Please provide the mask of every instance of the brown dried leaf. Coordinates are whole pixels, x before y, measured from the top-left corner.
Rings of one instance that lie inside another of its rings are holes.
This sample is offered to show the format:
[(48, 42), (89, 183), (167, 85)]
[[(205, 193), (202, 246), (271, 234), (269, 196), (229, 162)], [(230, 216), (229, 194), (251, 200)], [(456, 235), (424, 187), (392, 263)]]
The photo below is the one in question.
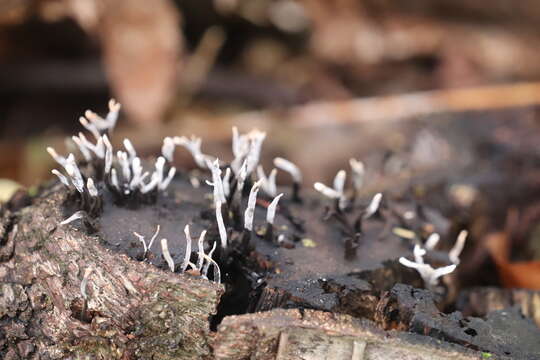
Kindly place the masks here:
[(144, 0), (118, 1), (109, 0), (103, 0), (104, 10), (100, 23), (97, 28), (102, 44), (106, 69), (115, 95), (123, 105), (130, 118), (141, 124), (147, 124), (159, 122), (170, 101), (173, 94), (177, 78), (177, 69), (182, 47), (182, 38), (180, 33), (179, 14), (174, 5), (168, 0), (156, 0), (149, 3)]
[(509, 263), (509, 238), (507, 234), (502, 232), (488, 234), (485, 238), (485, 243), (487, 248), (495, 262), (498, 270), (501, 281), (505, 287), (510, 288), (540, 289), (540, 261), (520, 262)]

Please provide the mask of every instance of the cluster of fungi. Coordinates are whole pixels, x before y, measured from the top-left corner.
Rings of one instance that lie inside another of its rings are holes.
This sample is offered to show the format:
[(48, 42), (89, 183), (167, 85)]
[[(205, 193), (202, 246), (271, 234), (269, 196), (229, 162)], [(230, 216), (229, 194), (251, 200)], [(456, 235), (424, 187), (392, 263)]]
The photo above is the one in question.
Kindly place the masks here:
[[(183, 224), (185, 244), (181, 261), (176, 261), (169, 250), (169, 241), (165, 238), (159, 239), (160, 225), (149, 241), (137, 232), (133, 232), (143, 250), (137, 260), (148, 261), (155, 243), (160, 244), (160, 256), (170, 271), (198, 276), (218, 282), (222, 281), (221, 267), (227, 268), (236, 251), (248, 255), (258, 239), (277, 247), (292, 247), (302, 238), (303, 224), (284, 204), (302, 204), (302, 173), (298, 166), (283, 158), (274, 158), (274, 167), (267, 176), (260, 162), (262, 146), (267, 134), (256, 129), (242, 135), (234, 126), (232, 137), (233, 160), (227, 164), (201, 150), (202, 140), (197, 137), (166, 137), (161, 148), (161, 154), (152, 162), (140, 158), (130, 140), (124, 138), (123, 149), (115, 152), (109, 138), (117, 122), (121, 105), (111, 99), (108, 113), (104, 118), (89, 110), (79, 121), (93, 136), (92, 142), (82, 133), (72, 137), (73, 143), (82, 157), (78, 162), (72, 153), (64, 157), (51, 148), (46, 149), (64, 171), (55, 170), (51, 171), (69, 191), (69, 197), (76, 205), (77, 211), (62, 222), (64, 226), (80, 219), (89, 231), (96, 231), (98, 219), (103, 211), (103, 203), (109, 199), (115, 206), (133, 209), (157, 203), (157, 199), (168, 196), (169, 186), (179, 174), (173, 165), (176, 146), (188, 151), (199, 169), (208, 173), (206, 184), (212, 187), (212, 200), (213, 218), (211, 229), (203, 229), (195, 242), (192, 238), (189, 224)], [(333, 218), (343, 227), (345, 258), (350, 261), (354, 259), (363, 234), (363, 222), (377, 216), (384, 203), (382, 193), (375, 194), (367, 204), (359, 204), (358, 196), (364, 183), (365, 168), (361, 161), (350, 159), (352, 188), (346, 188), (346, 170), (338, 170), (331, 187), (319, 182), (312, 187), (331, 202), (326, 207), (326, 219)], [(417, 240), (414, 245), (414, 260), (402, 257), (398, 260), (402, 265), (417, 270), (424, 281), (426, 288), (436, 290), (439, 278), (454, 271), (459, 263), (459, 256), (464, 246), (467, 233), (463, 230), (448, 255), (450, 262), (444, 266), (434, 267), (424, 261), (424, 255), (435, 248), (439, 239), (438, 233), (431, 234), (425, 243)], [(288, 174), (292, 180), (290, 195), (279, 194), (276, 179), (278, 169)], [(275, 225), (276, 213), (280, 213), (295, 228), (292, 233), (287, 227)], [(264, 225), (255, 226), (256, 208), (262, 208), (266, 213)], [(199, 179), (191, 178), (191, 184), (195, 189), (201, 186)], [(197, 251), (192, 251), (192, 242), (197, 243)], [(208, 230), (217, 236), (207, 236)]]

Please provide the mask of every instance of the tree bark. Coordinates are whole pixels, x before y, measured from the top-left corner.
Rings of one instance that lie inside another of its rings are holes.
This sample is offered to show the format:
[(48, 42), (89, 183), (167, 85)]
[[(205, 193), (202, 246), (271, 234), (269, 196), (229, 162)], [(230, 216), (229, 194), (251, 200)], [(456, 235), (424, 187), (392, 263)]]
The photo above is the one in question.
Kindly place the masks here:
[[(101, 246), (99, 238), (87, 235), (69, 226), (58, 225), (64, 217), (61, 206), (67, 194), (56, 185), (34, 200), (34, 204), (13, 214), (5, 210), (2, 220), (3, 238), (1, 250), (0, 277), (0, 353), (4, 359), (57, 359), (74, 358), (109, 359), (168, 359), (209, 357), (211, 352), (208, 342), (210, 336), (209, 317), (216, 312), (218, 300), (223, 291), (223, 286), (212, 282), (164, 272), (151, 265), (133, 260), (122, 254), (115, 253)], [(86, 307), (81, 287), (85, 272), (89, 272), (85, 288), (88, 298)]]

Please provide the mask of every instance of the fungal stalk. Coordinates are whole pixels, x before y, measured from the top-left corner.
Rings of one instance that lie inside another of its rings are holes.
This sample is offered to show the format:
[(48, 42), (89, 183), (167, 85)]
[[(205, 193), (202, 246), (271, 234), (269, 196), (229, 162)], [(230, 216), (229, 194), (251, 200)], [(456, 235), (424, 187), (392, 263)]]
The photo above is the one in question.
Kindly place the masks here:
[(379, 210), (382, 199), (382, 193), (378, 193), (373, 196), (373, 197), (369, 204), (364, 211), (362, 217), (364, 220), (368, 219), (375, 214)]
[(437, 233), (432, 233), (428, 238), (425, 243), (424, 246), (426, 250), (431, 251), (435, 249), (440, 240), (440, 235)]
[[(209, 267), (211, 264), (211, 262), (207, 261), (204, 252), (202, 254), (204, 265), (201, 272), (204, 277), (208, 278), (207, 275)], [(214, 243), (211, 250), (209, 252), (207, 256), (211, 259), (216, 248), (217, 242), (214, 242)], [(214, 281), (218, 282), (220, 282), (220, 278), (216, 281), (214, 278)]]
[(247, 161), (244, 161), (237, 174), (236, 179), (237, 179), (236, 194), (238, 194), (238, 203), (239, 201), (240, 203), (243, 192), (245, 181), (248, 175), (247, 170)]
[(161, 153), (164, 158), (169, 162), (167, 163), (172, 163), (173, 161), (174, 154), (175, 148), (175, 143), (173, 138), (169, 137), (165, 137), (163, 141), (163, 144), (161, 149)]
[(456, 265), (459, 265), (460, 261), (459, 257), (464, 247), (466, 239), (467, 239), (468, 233), (466, 230), (462, 230), (458, 235), (456, 242), (453, 247), (450, 251), (449, 254), (449, 258), (452, 263)]
[(66, 225), (77, 220), (82, 219), (86, 216), (86, 213), (83, 211), (78, 211), (66, 219), (61, 222), (60, 221), (60, 225)]
[(291, 162), (281, 157), (276, 157), (278, 158), (274, 158), (274, 165), (278, 168), (290, 174), (293, 180), (292, 193), (292, 197), (293, 201), (300, 202), (301, 200), (299, 194), (301, 186), (302, 180), (302, 174), (298, 166)]
[(355, 203), (354, 202), (358, 194), (359, 194), (364, 183), (365, 171), (364, 163), (360, 161), (353, 158), (350, 158), (349, 162), (352, 172), (353, 193), (352, 197), (351, 202)]
[(143, 260), (146, 259), (147, 254), (150, 249), (152, 246), (160, 231), (160, 225), (157, 225), (156, 230), (151, 239), (147, 246), (147, 244), (144, 237), (136, 232), (132, 232), (139, 240), (142, 243), (144, 252), (143, 255)]
[(333, 185), (333, 189), (317, 181), (314, 185), (315, 190), (316, 190), (326, 197), (335, 200), (337, 205), (336, 206), (337, 210), (341, 211), (345, 209), (347, 205), (347, 200), (344, 192), (344, 188), (346, 177), (346, 172), (340, 169), (334, 178)]
[(174, 261), (172, 258), (168, 248), (168, 244), (167, 239), (163, 238), (162, 240), (161, 238), (161, 244), (162, 254), (168, 265), (171, 272), (174, 272), (175, 268)]
[(186, 240), (186, 247), (185, 251), (184, 260), (181, 266), (181, 272), (185, 272), (190, 262), (191, 252), (192, 240), (190, 232), (189, 224), (187, 224), (184, 229), (185, 236)]
[(233, 127), (232, 130), (233, 133), (232, 138), (232, 150), (234, 157), (231, 163), (231, 168), (235, 174), (239, 174), (240, 169), (244, 162), (246, 157), (249, 152), (250, 148), (250, 142), (247, 135), (239, 135), (237, 127)]
[[(202, 274), (203, 265), (204, 261), (204, 242), (207, 231), (203, 230), (200, 235), (198, 241), (198, 255), (197, 266), (197, 270)], [(215, 242), (214, 245), (215, 247)]]
[(92, 178), (88, 178), (86, 183), (76, 162), (73, 154), (71, 154), (66, 158), (59, 156), (51, 147), (47, 150), (55, 160), (63, 167), (67, 174), (67, 176), (55, 169), (51, 172), (56, 175), (62, 184), (70, 190), (74, 187), (79, 196), (82, 208), (89, 214), (95, 214), (101, 210), (101, 198), (99, 197), (99, 193)]
[[(218, 283), (222, 282), (221, 281), (221, 274), (219, 266), (216, 261), (213, 260), (210, 256), (203, 253), (202, 255), (207, 262), (208, 265), (212, 265), (213, 267), (214, 274), (213, 275), (213, 280)], [(207, 278), (207, 275), (208, 267), (206, 267), (203, 276)]]
[(219, 160), (217, 159), (213, 162), (207, 160), (207, 167), (211, 170), (212, 176), (212, 182), (207, 181), (207, 185), (213, 186), (213, 190), (214, 200), (222, 203), (226, 203), (226, 199), (224, 190), (223, 183), (221, 176), (221, 170), (219, 166)]
[(262, 132), (258, 130), (253, 130), (247, 134), (250, 144), (248, 153), (246, 157), (247, 165), (247, 173), (251, 174), (257, 166), (259, 162), (262, 145), (266, 137), (266, 133)]
[(183, 136), (178, 138), (178, 136), (173, 138), (174, 144), (185, 148), (191, 153), (193, 157), (195, 162), (200, 168), (205, 169), (207, 168), (207, 161), (211, 161), (211, 157), (202, 153), (201, 150), (202, 139), (198, 137), (193, 136), (189, 139)]
[(259, 182), (254, 183), (250, 191), (247, 207), (245, 211), (244, 218), (244, 227), (248, 232), (252, 232), (253, 228), (253, 222), (256, 203), (257, 194), (260, 188), (261, 184), (261, 180), (257, 181)]
[(260, 164), (257, 168), (257, 172), (258, 180), (261, 181), (261, 189), (267, 194), (272, 197), (275, 197), (277, 193), (277, 189), (276, 180), (277, 171), (274, 167), (267, 178), (263, 168)]
[(273, 235), (273, 228), (275, 217), (276, 212), (279, 201), (283, 195), (283, 192), (275, 197), (269, 205), (267, 209), (266, 220), (267, 223), (265, 235), (266, 240), (271, 241), (273, 241), (274, 236)]
[(85, 111), (85, 117), (80, 117), (79, 120), (82, 126), (92, 133), (96, 140), (102, 135), (106, 133), (111, 133), (115, 126), (117, 121), (121, 105), (113, 99), (108, 102), (109, 111), (105, 118), (101, 117), (95, 113), (89, 110)]
[(221, 206), (222, 208), (222, 204), (220, 201), (216, 201), (216, 218), (220, 237), (221, 245), (222, 250), (227, 248), (227, 233), (223, 219), (222, 211)]

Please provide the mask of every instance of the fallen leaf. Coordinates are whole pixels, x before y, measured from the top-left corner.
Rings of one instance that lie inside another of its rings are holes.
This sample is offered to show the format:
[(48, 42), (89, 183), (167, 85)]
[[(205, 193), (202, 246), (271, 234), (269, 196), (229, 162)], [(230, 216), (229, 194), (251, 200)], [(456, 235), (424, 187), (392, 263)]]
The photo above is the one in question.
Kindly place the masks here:
[(509, 238), (507, 234), (503, 232), (489, 233), (485, 238), (485, 244), (494, 261), (496, 264), (500, 279), (504, 287), (509, 288), (513, 288), (540, 289), (540, 261), (520, 262), (509, 262)]
[(182, 46), (182, 41), (179, 12), (170, 0), (153, 0), (150, 7), (148, 1), (142, 0), (120, 1), (107, 0), (103, 2), (106, 10), (102, 14), (102, 18), (98, 27), (99, 36), (103, 47), (105, 67), (114, 93), (131, 119), (141, 124), (150, 125), (160, 121), (174, 94), (177, 81), (177, 73)]

